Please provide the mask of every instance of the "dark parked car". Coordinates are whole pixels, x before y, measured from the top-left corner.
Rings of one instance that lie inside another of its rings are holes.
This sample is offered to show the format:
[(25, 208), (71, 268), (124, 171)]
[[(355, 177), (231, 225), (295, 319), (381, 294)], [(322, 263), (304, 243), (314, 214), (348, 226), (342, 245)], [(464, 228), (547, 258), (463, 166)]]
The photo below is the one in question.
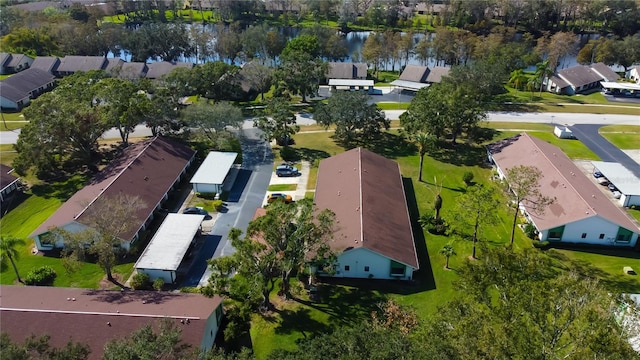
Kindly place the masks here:
[(614, 184), (610, 183), (608, 185), (608, 189), (613, 192), (613, 191), (617, 191), (618, 190)]
[(197, 207), (188, 207), (183, 210), (183, 214), (189, 214), (208, 215), (208, 212), (205, 210), (201, 208)]
[(596, 170), (593, 174), (594, 177), (597, 178), (603, 177), (603, 174), (601, 172), (597, 171)]
[(279, 177), (285, 177), (298, 176), (299, 172), (297, 168), (287, 164), (285, 164), (277, 166), (276, 171), (276, 175)]

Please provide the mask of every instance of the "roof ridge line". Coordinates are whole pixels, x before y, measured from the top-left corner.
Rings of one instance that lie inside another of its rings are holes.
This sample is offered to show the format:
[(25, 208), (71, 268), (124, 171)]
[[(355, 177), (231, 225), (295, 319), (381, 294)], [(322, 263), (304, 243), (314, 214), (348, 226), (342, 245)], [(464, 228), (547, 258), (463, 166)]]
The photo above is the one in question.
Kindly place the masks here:
[(358, 168), (359, 166), (358, 173), (359, 179), (358, 183), (359, 187), (359, 202), (360, 200), (359, 206), (360, 212), (359, 210), (360, 218), (360, 235), (361, 237), (360, 242), (364, 248), (365, 247), (364, 242), (364, 232), (363, 213), (364, 209), (363, 208), (363, 203), (362, 180), (362, 147), (358, 147)]
[(532, 138), (533, 137), (527, 134), (529, 139), (543, 155), (552, 166), (565, 181), (566, 184), (571, 187), (574, 191), (582, 200), (586, 205), (593, 213), (593, 215), (598, 214), (598, 213), (585, 199), (582, 195), (581, 192), (576, 189), (563, 173), (556, 165)]
[(200, 316), (189, 316), (167, 315), (160, 314), (156, 315), (152, 314), (128, 313), (115, 312), (87, 311), (62, 310), (48, 309), (36, 309), (14, 308), (10, 308), (0, 307), (0, 311), (20, 311), (25, 312), (48, 313), (77, 314), (82, 315), (98, 315), (115, 316), (138, 317), (148, 317), (152, 318), (163, 317), (178, 319), (201, 320)]
[(74, 216), (74, 220), (76, 220), (105, 192), (125, 171), (130, 168), (134, 161), (138, 159), (146, 150), (152, 144), (158, 139), (157, 135), (135, 156), (135, 158), (130, 161), (114, 178), (111, 182), (100, 191), (89, 204), (82, 209), (78, 214)]

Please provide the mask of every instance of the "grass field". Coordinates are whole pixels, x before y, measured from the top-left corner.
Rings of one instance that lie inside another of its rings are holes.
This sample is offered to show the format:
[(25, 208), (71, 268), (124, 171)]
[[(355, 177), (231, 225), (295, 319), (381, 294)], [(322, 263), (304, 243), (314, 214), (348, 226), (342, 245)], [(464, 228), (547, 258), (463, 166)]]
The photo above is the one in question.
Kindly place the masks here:
[(297, 187), (297, 184), (273, 184), (268, 187), (268, 191), (295, 191)]
[(631, 150), (640, 149), (640, 125), (610, 125), (608, 126), (604, 126), (599, 129), (599, 133), (610, 142), (622, 150)]
[[(440, 190), (443, 201), (442, 217), (450, 220), (455, 209), (456, 198), (466, 190), (461, 174), (471, 170), (477, 183), (491, 183), (492, 170), (484, 165), (485, 152), (483, 147), (459, 144), (454, 147), (447, 144), (425, 158), (423, 182), (417, 181), (419, 158), (414, 148), (394, 133), (387, 134), (383, 145), (378, 144), (376, 151), (398, 162), (404, 179), (410, 212), (413, 217), (432, 211), (434, 197)], [(338, 291), (361, 291), (361, 298), (366, 295), (375, 299), (392, 298), (401, 304), (414, 308), (421, 319), (427, 319), (437, 311), (438, 306), (445, 304), (457, 295), (453, 284), (457, 277), (456, 269), (471, 255), (471, 242), (428, 233), (415, 226), (414, 234), (419, 255), (420, 269), (415, 276), (416, 284), (409, 286), (383, 282), (355, 281), (346, 283), (326, 285), (327, 289)], [(335, 325), (331, 315), (342, 311), (332, 306), (351, 307), (360, 307), (352, 316), (356, 319), (368, 318), (367, 311), (360, 311), (363, 301), (349, 302), (348, 297), (328, 308), (306, 301), (303, 294), (300, 300), (280, 302), (277, 296), (272, 297), (278, 309), (268, 319), (256, 314), (252, 321), (251, 336), (254, 351), (258, 358), (264, 358), (272, 350), (278, 348), (290, 349), (295, 347), (295, 341), (326, 331)], [(622, 275), (622, 267), (638, 262), (637, 253), (596, 251), (558, 249), (545, 251), (565, 269), (575, 269), (591, 276), (596, 275), (610, 291), (640, 292), (640, 279)], [(571, 158), (598, 159), (579, 141), (557, 139), (551, 132), (552, 126), (540, 124), (505, 123), (489, 123), (484, 126), (504, 130), (496, 133), (495, 139), (510, 136), (523, 130), (561, 147)], [(331, 132), (303, 133), (294, 135), (298, 152), (308, 160), (322, 159), (346, 150), (333, 141)], [(511, 217), (506, 206), (496, 210), (500, 220), (495, 226), (484, 228), (481, 234), (480, 250), (485, 246), (502, 246), (508, 242), (511, 225)], [(444, 245), (453, 241), (457, 255), (450, 259), (451, 270), (444, 270), (445, 258), (437, 253)], [(517, 229), (515, 245), (517, 249), (531, 247), (531, 241)], [(482, 259), (482, 249), (477, 253)], [(308, 189), (312, 188), (310, 179)]]

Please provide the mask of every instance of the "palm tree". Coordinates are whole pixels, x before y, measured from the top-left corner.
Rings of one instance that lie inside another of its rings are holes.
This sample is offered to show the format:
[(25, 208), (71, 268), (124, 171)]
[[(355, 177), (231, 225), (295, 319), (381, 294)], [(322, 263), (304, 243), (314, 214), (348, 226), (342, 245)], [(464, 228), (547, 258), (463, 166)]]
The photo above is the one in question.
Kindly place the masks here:
[(549, 60), (548, 59), (543, 61), (536, 64), (536, 68), (535, 75), (538, 79), (540, 84), (540, 88), (539, 89), (540, 93), (539, 96), (541, 96), (542, 90), (544, 85), (544, 81), (547, 77), (548, 78), (554, 74), (554, 70), (550, 66)]
[(19, 245), (25, 245), (25, 240), (10, 236), (0, 236), (0, 261), (5, 262), (7, 257), (12, 265), (16, 274), (18, 281), (22, 283), (23, 282), (20, 276), (14, 260), (18, 260), (20, 255), (16, 247)]
[(420, 157), (419, 172), (419, 181), (422, 182), (422, 175), (423, 169), (424, 157), (434, 146), (436, 140), (434, 136), (430, 134), (424, 133), (417, 133), (414, 137), (415, 142), (418, 147)]
[(526, 83), (527, 79), (527, 77), (524, 72), (523, 69), (516, 69), (511, 73), (510, 78), (508, 83), (512, 85), (516, 90), (516, 93), (522, 86), (522, 85)]
[(445, 256), (446, 260), (445, 268), (450, 270), (449, 265), (449, 258), (458, 254), (455, 251), (455, 250), (451, 244), (447, 244), (438, 252), (442, 255)]

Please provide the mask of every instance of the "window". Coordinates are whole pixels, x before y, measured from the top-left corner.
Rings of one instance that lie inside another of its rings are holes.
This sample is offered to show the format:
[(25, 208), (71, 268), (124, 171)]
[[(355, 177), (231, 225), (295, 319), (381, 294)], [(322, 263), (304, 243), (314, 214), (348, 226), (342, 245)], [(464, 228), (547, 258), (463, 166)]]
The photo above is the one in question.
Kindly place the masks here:
[(586, 238), (587, 234), (588, 233), (582, 233), (581, 238), (584, 238), (582, 239)]
[(369, 272), (370, 269), (369, 266), (365, 266), (364, 269), (365, 272)]
[(350, 266), (349, 265), (345, 265), (344, 267), (345, 271), (349, 271), (350, 270)]
[(604, 239), (605, 234), (601, 233), (599, 236), (599, 239)]

